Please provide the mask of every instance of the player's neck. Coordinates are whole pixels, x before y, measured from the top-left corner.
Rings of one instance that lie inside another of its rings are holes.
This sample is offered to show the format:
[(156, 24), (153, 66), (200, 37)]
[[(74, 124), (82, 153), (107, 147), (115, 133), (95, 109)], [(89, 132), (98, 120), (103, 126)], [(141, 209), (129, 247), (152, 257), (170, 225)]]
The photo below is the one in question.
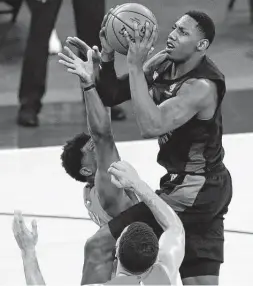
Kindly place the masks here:
[(116, 276), (132, 276), (132, 274), (123, 268), (120, 263), (118, 263), (116, 272)]
[(149, 274), (153, 268), (154, 267), (151, 267), (146, 271), (142, 273), (138, 274), (134, 274), (130, 272), (129, 272), (126, 270), (119, 264), (117, 268), (116, 275), (116, 277), (123, 276), (134, 276), (139, 280), (141, 280), (147, 277), (146, 276), (150, 275)]
[(197, 55), (194, 55), (186, 61), (182, 63), (175, 63), (175, 62), (172, 64), (171, 75), (170, 74), (171, 79), (175, 79), (181, 77), (189, 72), (195, 68), (200, 63), (203, 58), (204, 55), (202, 54), (201, 56), (196, 54)]

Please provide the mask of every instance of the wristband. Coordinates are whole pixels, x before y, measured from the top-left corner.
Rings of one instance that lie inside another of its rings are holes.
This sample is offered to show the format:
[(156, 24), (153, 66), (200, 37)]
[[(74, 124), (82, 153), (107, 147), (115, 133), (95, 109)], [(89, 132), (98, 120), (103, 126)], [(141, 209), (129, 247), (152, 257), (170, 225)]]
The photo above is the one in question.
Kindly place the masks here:
[(88, 90), (92, 89), (96, 87), (95, 84), (91, 84), (91, 85), (87, 87), (83, 87), (82, 90), (85, 91), (90, 91)]

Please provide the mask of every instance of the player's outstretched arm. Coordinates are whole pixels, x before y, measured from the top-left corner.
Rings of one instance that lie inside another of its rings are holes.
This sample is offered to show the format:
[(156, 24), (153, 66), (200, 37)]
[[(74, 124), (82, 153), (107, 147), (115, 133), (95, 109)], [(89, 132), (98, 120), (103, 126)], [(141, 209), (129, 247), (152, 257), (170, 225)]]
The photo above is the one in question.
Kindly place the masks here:
[[(89, 47), (87, 53), (88, 61), (86, 62), (83, 61), (72, 52), (68, 47), (64, 47), (66, 54), (59, 53), (60, 58), (59, 62), (66, 67), (68, 72), (77, 75), (80, 79), (81, 87), (85, 101), (87, 113), (88, 124), (90, 128), (90, 133), (95, 144), (98, 140), (102, 140), (112, 138), (111, 122), (110, 117), (108, 113), (110, 109), (106, 109), (102, 102), (97, 93), (95, 84), (96, 80), (96, 74), (99, 67), (99, 61), (94, 62), (94, 58), (99, 59), (99, 52), (97, 47), (94, 47), (92, 51)], [(98, 55), (95, 57), (94, 55)]]
[(97, 162), (97, 170), (95, 178), (95, 184), (97, 189), (100, 194), (100, 200), (103, 205), (107, 206), (106, 211), (110, 216), (114, 217), (138, 201), (132, 194), (124, 191), (119, 192), (115, 186), (111, 182), (110, 177), (107, 171), (110, 165), (114, 162), (120, 160), (119, 154), (114, 139), (111, 124), (109, 109), (104, 106), (95, 88), (83, 92), (84, 94), (89, 130), (94, 142)]
[(45, 281), (41, 273), (37, 258), (36, 253), (35, 247), (38, 239), (37, 226), (36, 221), (32, 221), (32, 231), (29, 231), (24, 222), (21, 212), (15, 212), (13, 222), (13, 230), (14, 236), (19, 247), (21, 251), (26, 281), (27, 285), (45, 285)]
[(159, 241), (159, 254), (158, 261), (164, 265), (168, 270), (170, 277), (174, 277), (182, 262), (184, 255), (185, 238), (184, 233), (184, 229), (181, 221), (173, 209), (158, 196), (154, 192), (145, 182), (141, 180), (135, 169), (128, 163), (123, 161), (119, 161), (112, 164), (108, 171), (111, 175), (112, 182), (119, 187), (123, 187), (136, 193), (145, 204), (149, 207), (157, 221), (160, 224), (164, 231)]
[(96, 89), (95, 83), (93, 55), (94, 51), (89, 48), (87, 56), (89, 61), (84, 62), (79, 58), (67, 47), (64, 48), (69, 55), (59, 54), (61, 59), (59, 62), (68, 68), (68, 72), (75, 74), (79, 76), (86, 106), (87, 117), (89, 130), (95, 146), (97, 165), (97, 170), (95, 178), (95, 184), (99, 194), (100, 194), (100, 200), (101, 204), (110, 216), (114, 217), (124, 210), (132, 205), (132, 201), (128, 197), (125, 192), (115, 192), (115, 188), (111, 183), (110, 178), (107, 171), (111, 163), (120, 159), (114, 140), (111, 127), (111, 119), (107, 108), (103, 104)]

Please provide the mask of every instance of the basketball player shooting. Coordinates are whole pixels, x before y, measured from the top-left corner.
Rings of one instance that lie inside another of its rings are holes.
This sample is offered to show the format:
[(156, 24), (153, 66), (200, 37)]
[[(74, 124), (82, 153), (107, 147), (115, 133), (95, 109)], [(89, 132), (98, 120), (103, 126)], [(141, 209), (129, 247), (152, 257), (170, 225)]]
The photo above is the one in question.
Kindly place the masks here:
[[(224, 259), (224, 226), (223, 221), (232, 197), (232, 183), (230, 174), (223, 162), (224, 154), (222, 143), (222, 119), (221, 106), (226, 89), (224, 76), (207, 55), (207, 50), (212, 43), (215, 35), (215, 27), (211, 18), (203, 12), (197, 11), (189, 11), (176, 21), (169, 33), (165, 48), (149, 60), (147, 60), (148, 53), (156, 38), (157, 29), (151, 29), (147, 24), (144, 38), (140, 39), (137, 24), (134, 25), (134, 41), (131, 41), (126, 30), (125, 35), (129, 46), (127, 57), (128, 74), (118, 78), (114, 69), (114, 48), (108, 44), (106, 39), (105, 24), (109, 15), (105, 16), (100, 35), (102, 47), (101, 56), (102, 61), (99, 79), (97, 86), (99, 94), (105, 105), (112, 106), (131, 99), (140, 131), (143, 138), (158, 138), (159, 148), (158, 163), (166, 169), (167, 173), (160, 181), (160, 189), (156, 193), (174, 209), (182, 220), (186, 234), (186, 252), (180, 271), (184, 285), (218, 285), (220, 267)], [(110, 233), (101, 237), (105, 244), (106, 240), (110, 241), (110, 235), (116, 240), (126, 225), (124, 221), (143, 221), (148, 215), (141, 203), (124, 212), (109, 222)]]

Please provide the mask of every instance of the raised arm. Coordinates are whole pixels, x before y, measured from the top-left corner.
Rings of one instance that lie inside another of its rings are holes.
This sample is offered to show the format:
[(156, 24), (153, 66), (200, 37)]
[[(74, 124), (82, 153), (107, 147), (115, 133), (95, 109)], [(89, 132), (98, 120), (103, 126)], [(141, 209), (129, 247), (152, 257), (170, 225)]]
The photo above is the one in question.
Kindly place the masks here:
[(130, 99), (131, 98), (130, 94), (129, 79), (128, 75), (123, 76), (118, 78), (115, 71), (114, 66), (114, 52), (107, 42), (105, 35), (104, 26), (107, 20), (108, 14), (103, 18), (102, 27), (100, 33), (100, 37), (102, 48), (101, 53), (97, 53), (98, 49), (96, 46), (90, 47), (85, 42), (80, 39), (76, 37), (68, 37), (66, 42), (76, 48), (86, 57), (89, 50), (93, 50), (93, 63), (97, 68), (98, 66), (100, 71), (96, 74), (95, 82), (98, 93), (102, 100), (104, 105), (111, 107), (121, 103)]
[(167, 268), (171, 278), (174, 278), (178, 271), (183, 259), (185, 251), (185, 240), (184, 229), (181, 221), (177, 215), (169, 205), (167, 204), (157, 195), (154, 192), (144, 181), (140, 180), (133, 186), (133, 190), (148, 207), (149, 207), (157, 221), (160, 224), (164, 231), (159, 240), (159, 245), (158, 262), (165, 266)]
[(166, 267), (171, 277), (175, 277), (176, 274), (182, 262), (184, 255), (185, 240), (184, 229), (181, 221), (177, 215), (169, 205), (167, 204), (157, 195), (154, 192), (139, 176), (133, 167), (129, 163), (122, 161), (113, 163), (109, 169), (109, 173), (112, 175), (112, 182), (117, 186), (126, 188), (136, 193), (145, 204), (149, 207), (157, 221), (160, 224), (164, 231), (159, 241), (159, 248), (158, 261)]
[[(89, 132), (92, 138), (95, 148), (97, 167), (97, 171), (95, 177), (95, 185), (100, 197), (101, 204), (110, 216), (114, 217), (119, 213), (124, 210), (132, 204), (124, 191), (119, 192), (111, 182), (107, 170), (112, 162), (120, 160), (119, 154), (115, 144), (111, 126), (111, 122), (109, 109), (104, 106), (97, 92), (95, 85), (94, 64), (92, 61), (92, 51), (88, 50), (88, 61), (84, 62), (79, 58), (69, 49), (65, 48), (68, 54), (68, 56), (60, 54), (61, 60), (60, 62), (69, 68), (68, 71), (78, 75), (81, 81), (81, 86), (83, 93), (86, 109)], [(132, 195), (130, 199), (135, 199)]]
[(25, 276), (27, 285), (45, 285), (45, 282), (40, 270), (39, 264), (37, 259), (35, 247), (38, 239), (37, 228), (36, 220), (32, 222), (32, 231), (29, 231), (24, 222), (21, 212), (15, 212), (13, 222), (13, 230), (14, 236), (19, 247), (20, 248), (23, 262)]
[[(138, 125), (140, 129), (142, 137), (147, 138), (154, 138), (178, 128), (187, 122), (193, 117), (205, 111), (210, 110), (215, 110), (217, 94), (215, 84), (203, 79), (196, 79), (190, 80), (184, 83), (178, 92), (177, 96), (166, 100), (158, 106), (155, 105), (153, 101), (148, 95), (148, 91), (143, 72), (133, 68), (130, 72), (130, 79), (132, 94), (132, 100), (136, 116)], [(212, 117), (212, 114), (208, 111), (209, 117), (208, 119)]]
[(129, 76), (127, 75), (118, 78), (114, 66), (114, 51), (108, 43), (106, 38), (105, 27), (108, 17), (113, 9), (111, 9), (105, 16), (102, 22), (100, 34), (99, 35), (101, 43), (102, 48), (101, 53), (101, 68), (99, 78), (97, 82), (97, 87), (99, 95), (105, 105), (109, 106), (113, 106), (121, 103), (130, 99), (131, 99), (131, 95), (129, 83)]
[[(94, 52), (93, 63), (96, 64), (99, 60), (100, 67), (98, 75), (96, 77), (96, 87), (99, 95), (104, 105), (112, 107), (126, 101), (131, 99), (131, 94), (129, 78), (129, 73), (118, 77), (115, 70), (114, 63), (114, 51), (107, 42), (105, 34), (105, 29), (104, 27), (111, 9), (107, 15), (105, 15), (100, 33), (100, 38), (102, 49), (101, 53), (98, 58)], [(145, 62), (143, 69), (145, 76), (146, 81), (150, 83), (153, 79), (153, 73), (158, 64), (166, 59), (166, 55), (165, 51), (161, 51), (150, 59)], [(73, 46), (86, 56), (87, 56), (87, 51), (91, 49), (86, 43), (76, 37), (67, 37), (67, 43)], [(154, 49), (152, 47), (151, 51)]]
[(142, 137), (147, 138), (152, 138), (157, 137), (175, 129), (183, 125), (193, 117), (201, 113), (209, 108), (213, 109), (216, 103), (216, 88), (214, 83), (204, 79), (195, 79), (189, 80), (183, 84), (177, 94), (177, 96), (166, 100), (158, 106), (154, 102), (149, 95), (148, 87), (143, 69), (143, 67), (148, 51), (154, 40), (155, 36), (155, 28), (152, 32), (147, 26), (143, 40), (140, 40), (140, 38), (137, 25), (135, 28), (135, 42), (130, 41), (126, 31), (126, 38), (128, 39), (129, 47), (127, 61), (129, 72), (129, 78), (132, 101), (137, 120), (138, 125), (140, 129)]
[[(130, 85), (129, 76), (130, 75), (126, 74), (120, 77), (117, 77), (114, 66), (114, 55), (109, 55), (103, 52), (101, 55), (102, 60), (101, 67), (99, 75), (99, 79), (97, 82), (97, 86), (98, 92), (104, 104), (108, 106), (113, 106), (115, 105), (131, 99), (131, 92)], [(161, 51), (148, 60), (144, 65), (143, 68), (144, 79), (147, 86), (153, 81), (153, 73), (159, 64), (165, 60), (166, 60), (166, 55), (164, 51)]]
[[(119, 192), (111, 182), (110, 177), (107, 171), (112, 162), (120, 160), (117, 148), (115, 144), (111, 126), (110, 113), (110, 109), (105, 107), (104, 106), (95, 88), (93, 88), (88, 91), (83, 92), (85, 100), (88, 123), (90, 133), (95, 146), (95, 149), (97, 161), (97, 170), (95, 178), (95, 184), (99, 194), (105, 193), (104, 196), (100, 196), (101, 203), (104, 205), (109, 215), (114, 217), (124, 210), (132, 205), (132, 204), (124, 191)], [(130, 193), (129, 197), (136, 203), (137, 199)]]

